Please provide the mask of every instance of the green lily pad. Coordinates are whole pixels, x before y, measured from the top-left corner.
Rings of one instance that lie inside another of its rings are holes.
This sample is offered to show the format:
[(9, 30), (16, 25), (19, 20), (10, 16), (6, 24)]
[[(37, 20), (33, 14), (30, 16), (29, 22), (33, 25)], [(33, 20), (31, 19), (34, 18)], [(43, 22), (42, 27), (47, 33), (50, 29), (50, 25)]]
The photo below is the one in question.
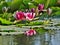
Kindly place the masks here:
[(3, 26), (5, 24), (8, 25), (13, 23), (8, 20), (1, 18), (0, 17), (0, 22)]

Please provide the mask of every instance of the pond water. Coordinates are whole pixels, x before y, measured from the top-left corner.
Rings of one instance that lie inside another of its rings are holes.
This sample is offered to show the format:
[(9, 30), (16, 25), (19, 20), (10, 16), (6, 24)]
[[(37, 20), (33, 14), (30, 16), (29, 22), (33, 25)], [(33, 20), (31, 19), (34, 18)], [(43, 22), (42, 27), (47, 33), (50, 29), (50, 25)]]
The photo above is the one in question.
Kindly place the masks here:
[(60, 30), (56, 30), (52, 33), (45, 32), (44, 34), (38, 34), (34, 36), (28, 37), (22, 34), (23, 35), (6, 35), (0, 36), (0, 45), (60, 45)]

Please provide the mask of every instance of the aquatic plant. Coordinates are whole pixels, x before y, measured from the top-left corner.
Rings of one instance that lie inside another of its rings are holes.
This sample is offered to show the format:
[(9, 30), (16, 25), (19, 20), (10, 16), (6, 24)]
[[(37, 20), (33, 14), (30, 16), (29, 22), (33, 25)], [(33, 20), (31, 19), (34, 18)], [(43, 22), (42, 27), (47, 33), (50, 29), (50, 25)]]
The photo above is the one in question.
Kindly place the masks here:
[(43, 34), (49, 30), (44, 29), (44, 27), (35, 27), (33, 28), (37, 33), (38, 34)]
[(45, 10), (44, 9), (44, 4), (39, 4), (38, 6), (38, 10), (41, 11)]
[(32, 8), (31, 11), (33, 13), (35, 13), (35, 8)]
[(48, 7), (47, 12), (49, 16), (52, 12), (52, 9), (50, 8), (49, 9)]
[(5, 25), (9, 25), (13, 23), (8, 20), (1, 18), (0, 19), (0, 24)]
[(15, 12), (17, 13), (13, 16), (17, 19), (15, 20), (24, 20), (25, 18), (24, 14), (21, 10), (20, 12)]
[(18, 12), (15, 12), (17, 13), (13, 16), (17, 19), (15, 20), (33, 20), (34, 16), (35, 18), (35, 13), (30, 12), (24, 13), (26, 12), (20, 12), (22, 11)]

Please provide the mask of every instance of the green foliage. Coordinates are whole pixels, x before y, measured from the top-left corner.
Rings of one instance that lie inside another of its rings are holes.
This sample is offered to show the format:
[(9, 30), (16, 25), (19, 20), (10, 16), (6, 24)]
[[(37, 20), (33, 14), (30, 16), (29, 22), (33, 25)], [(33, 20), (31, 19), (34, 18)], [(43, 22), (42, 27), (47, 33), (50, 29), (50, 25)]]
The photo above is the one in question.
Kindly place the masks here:
[(39, 22), (35, 21), (37, 22), (30, 22), (30, 25), (43, 25), (43, 22)]
[(51, 6), (55, 6), (57, 2), (57, 0), (47, 0), (45, 3), (45, 8), (47, 8)]
[(35, 3), (36, 1), (39, 5), (40, 2), (40, 4), (44, 4), (46, 0), (34, 0)]
[(43, 34), (48, 30), (46, 30), (43, 28), (35, 28), (35, 29), (39, 34)]
[[(2, 11), (2, 7), (6, 6), (11, 8), (12, 9), (8, 11), (13, 12), (17, 10), (23, 10), (24, 12), (25, 9), (36, 8), (36, 7), (40, 2), (40, 4), (44, 4), (45, 6), (45, 8), (47, 8), (51, 6), (55, 6), (57, 2), (57, 0), (37, 0), (39, 1), (35, 0), (34, 1), (28, 0), (13, 0), (12, 2), (8, 2), (2, 1), (0, 1), (4, 3), (0, 4), (0, 11)], [(30, 3), (32, 4), (29, 4)]]
[(16, 24), (17, 27), (21, 27), (26, 25), (25, 24)]
[(31, 3), (29, 6), (30, 10), (32, 8), (36, 8), (36, 4), (35, 6), (34, 3)]
[(60, 16), (60, 11), (56, 11), (58, 12), (55, 12), (51, 15), (56, 16)]
[(60, 24), (56, 24), (55, 26), (60, 26)]
[(14, 10), (20, 9), (19, 8), (22, 3), (22, 0), (13, 0), (10, 6), (11, 8), (12, 13)]
[(56, 6), (57, 2), (57, 0), (50, 0), (49, 7), (52, 6)]
[(53, 11), (52, 15), (55, 16), (59, 16), (60, 14), (60, 7), (51, 7), (52, 11)]
[(25, 22), (27, 23), (22, 24), (24, 23), (19, 23), (18, 25), (18, 23), (15, 25), (19, 27), (24, 26), (34, 26), (39, 25), (43, 25), (43, 22), (29, 22), (31, 23)]
[(9, 25), (13, 23), (8, 20), (1, 18), (0, 19), (0, 24), (7, 25)]
[(10, 7), (12, 2), (6, 2), (9, 8), (9, 5)]
[(17, 32), (14, 30), (4, 30), (1, 32)]
[(3, 7), (7, 7), (8, 6), (6, 2), (5, 1), (1, 1), (0, 6), (0, 13), (2, 13), (2, 9)]
[(29, 7), (28, 2), (29, 4), (30, 0), (23, 0), (23, 3), (26, 9), (27, 8), (28, 10)]
[(47, 0), (45, 6), (46, 9), (49, 5), (50, 1), (51, 0)]
[(0, 15), (2, 12), (2, 5), (0, 5)]
[(22, 4), (20, 4), (20, 6), (18, 10), (26, 11), (24, 10), (25, 8), (26, 7)]
[[(2, 1), (0, 3), (0, 13), (2, 13), (2, 9), (4, 6), (9, 7), (12, 9), (8, 11), (13, 12), (15, 12), (17, 10), (21, 11), (19, 10), (25, 11), (25, 9), (28, 9), (35, 8), (39, 5), (37, 4), (44, 4), (45, 6), (45, 8), (51, 7), (51, 8), (53, 11), (52, 15), (55, 16), (56, 15), (60, 15), (60, 7), (53, 7), (51, 6), (55, 6), (57, 1), (58, 0), (33, 0), (35, 1), (27, 0), (13, 0), (12, 2), (8, 2)], [(13, 17), (12, 13), (3, 13), (5, 14), (0, 14), (0, 20), (1, 24), (6, 24), (10, 24), (11, 20), (13, 22), (14, 21), (14, 17)], [(23, 24), (19, 22), (18, 24), (17, 22), (18, 25), (23, 26), (23, 25), (27, 26), (30, 25), (28, 26), (37, 25), (42, 25), (44, 23), (42, 22), (31, 22), (27, 23), (27, 22)], [(41, 16), (39, 17), (44, 17), (42, 18), (47, 17), (48, 17), (47, 13), (45, 13)], [(47, 16), (46, 17), (46, 15), (47, 15)], [(3, 20), (3, 21), (2, 22), (2, 20)], [(9, 23), (7, 23), (7, 22), (8, 22)]]
[(60, 7), (52, 7), (50, 8), (54, 11), (52, 12), (60, 11)]
[(12, 14), (13, 13), (3, 13), (5, 14), (0, 14), (0, 17), (7, 20), (11, 21), (15, 19), (14, 18)]

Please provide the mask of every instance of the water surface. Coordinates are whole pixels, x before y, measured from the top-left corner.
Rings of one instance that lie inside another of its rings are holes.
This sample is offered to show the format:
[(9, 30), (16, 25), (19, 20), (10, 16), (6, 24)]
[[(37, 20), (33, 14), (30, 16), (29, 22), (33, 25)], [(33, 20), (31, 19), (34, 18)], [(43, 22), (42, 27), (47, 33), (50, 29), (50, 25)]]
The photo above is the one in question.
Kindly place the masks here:
[(55, 30), (53, 33), (45, 32), (45, 34), (36, 34), (38, 35), (28, 37), (22, 34), (23, 35), (6, 35), (0, 36), (0, 45), (60, 45), (60, 30)]

